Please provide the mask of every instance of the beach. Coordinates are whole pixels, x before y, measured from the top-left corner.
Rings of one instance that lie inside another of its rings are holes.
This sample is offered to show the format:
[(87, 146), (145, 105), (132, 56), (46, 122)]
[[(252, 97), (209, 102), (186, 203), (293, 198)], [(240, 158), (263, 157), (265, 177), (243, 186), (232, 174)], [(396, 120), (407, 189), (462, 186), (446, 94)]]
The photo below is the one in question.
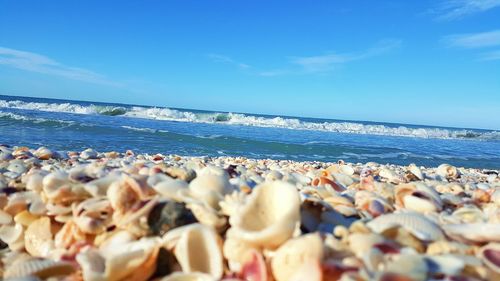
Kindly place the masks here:
[(500, 277), (500, 170), (485, 168), (463, 168), (444, 163), (433, 167), (386, 164), (371, 162), (352, 163), (341, 160), (334, 162), (255, 159), (244, 157), (181, 156), (173, 154), (101, 151), (90, 148), (78, 151), (57, 151), (48, 147), (31, 147), (0, 145), (0, 201), (1, 277), (5, 280), (306, 280), (494, 280)]

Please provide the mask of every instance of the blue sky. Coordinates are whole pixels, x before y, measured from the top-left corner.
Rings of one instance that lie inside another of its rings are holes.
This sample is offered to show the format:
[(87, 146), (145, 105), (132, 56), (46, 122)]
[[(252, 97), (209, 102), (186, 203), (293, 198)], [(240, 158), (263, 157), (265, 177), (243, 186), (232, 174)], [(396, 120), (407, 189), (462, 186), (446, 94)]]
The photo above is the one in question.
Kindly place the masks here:
[(222, 1), (12, 1), (0, 0), (0, 93), (4, 94), (154, 105), (226, 111), (276, 114), (330, 118), (500, 129), (500, 0), (358, 1), (255, 1), (232, 0)]

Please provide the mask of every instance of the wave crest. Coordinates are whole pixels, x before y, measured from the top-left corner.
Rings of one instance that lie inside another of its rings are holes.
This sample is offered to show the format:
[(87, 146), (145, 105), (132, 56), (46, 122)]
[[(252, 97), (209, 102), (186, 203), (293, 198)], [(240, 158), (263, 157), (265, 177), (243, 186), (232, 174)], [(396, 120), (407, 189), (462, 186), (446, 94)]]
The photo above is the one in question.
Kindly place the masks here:
[(345, 133), (383, 135), (428, 138), (463, 139), (500, 140), (500, 131), (453, 129), (404, 126), (392, 126), (343, 121), (321, 122), (304, 121), (297, 118), (273, 117), (267, 117), (234, 113), (203, 113), (177, 110), (168, 108), (133, 106), (129, 107), (105, 105), (84, 105), (69, 103), (55, 103), (29, 102), (18, 100), (0, 100), (0, 107), (55, 112), (82, 114), (91, 114), (115, 116), (125, 116), (135, 118), (188, 122), (207, 123), (219, 123), (236, 125), (279, 128)]

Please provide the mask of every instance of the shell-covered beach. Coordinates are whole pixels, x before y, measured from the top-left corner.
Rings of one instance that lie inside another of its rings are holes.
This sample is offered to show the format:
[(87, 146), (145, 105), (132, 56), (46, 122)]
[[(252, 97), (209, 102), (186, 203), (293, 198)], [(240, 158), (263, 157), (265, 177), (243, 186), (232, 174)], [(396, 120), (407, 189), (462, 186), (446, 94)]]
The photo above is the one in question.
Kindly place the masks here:
[(434, 167), (385, 165), (372, 162), (356, 163), (297, 162), (285, 160), (258, 160), (240, 157), (195, 157), (127, 152), (99, 152), (92, 149), (71, 152), (58, 152), (45, 147), (33, 148), (0, 145), (0, 277), (6, 280), (279, 280), (497, 280), (500, 276), (500, 179), (498, 170), (465, 168), (444, 164)]

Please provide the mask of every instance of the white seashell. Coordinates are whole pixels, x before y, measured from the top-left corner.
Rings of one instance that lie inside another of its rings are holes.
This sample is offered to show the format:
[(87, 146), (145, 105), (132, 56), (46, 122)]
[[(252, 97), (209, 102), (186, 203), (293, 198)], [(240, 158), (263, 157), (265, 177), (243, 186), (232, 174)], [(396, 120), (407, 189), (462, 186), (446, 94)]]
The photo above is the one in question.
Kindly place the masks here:
[(20, 160), (13, 160), (9, 162), (9, 164), (6, 169), (9, 171), (19, 175), (24, 174), (27, 170), (27, 168), (24, 162)]
[(416, 177), (420, 180), (424, 180), (424, 176), (420, 168), (414, 164), (413, 163), (408, 166), (408, 170)]
[(209, 206), (204, 205), (200, 203), (189, 203), (185, 206), (191, 210), (196, 219), (202, 224), (212, 227), (216, 229), (219, 229), (225, 226), (227, 222), (226, 218), (218, 214), (216, 210), (215, 210)]
[(217, 210), (219, 209), (219, 201), (223, 200), (224, 195), (232, 193), (233, 189), (229, 182), (227, 176), (221, 175), (216, 175), (205, 172), (198, 175), (195, 179), (191, 181), (189, 185), (189, 189), (191, 196), (208, 204), (213, 208)]
[(459, 172), (457, 168), (448, 164), (441, 164), (436, 170), (436, 174), (446, 179), (455, 179), (459, 176)]
[(21, 224), (16, 224), (14, 225), (4, 225), (0, 226), (0, 240), (4, 241), (5, 243), (9, 244), (9, 246), (19, 240), (24, 238), (23, 234), (24, 230)]
[(8, 213), (0, 209), (0, 225), (3, 225), (10, 224), (11, 221), (12, 223), (12, 216)]
[(4, 278), (17, 278), (31, 276), (33, 275), (44, 279), (55, 276), (64, 276), (70, 274), (76, 270), (70, 263), (61, 261), (56, 261), (44, 259), (30, 259), (16, 262), (12, 265), (8, 267), (4, 274)]
[(64, 185), (69, 183), (69, 178), (67, 173), (63, 171), (55, 171), (45, 176), (42, 181), (43, 189), (46, 193), (51, 193), (55, 191), (60, 187)]
[(436, 212), (441, 210), (443, 204), (439, 195), (435, 190), (422, 183), (413, 183), (409, 184), (401, 184), (395, 187), (395, 194), (396, 204), (405, 208), (411, 210), (422, 213)]
[(219, 280), (208, 274), (201, 273), (197, 272), (189, 273), (179, 272), (175, 272), (171, 274), (158, 280), (161, 281), (214, 281)]
[(106, 194), (107, 190), (112, 183), (120, 180), (120, 175), (115, 173), (112, 173), (108, 175), (107, 176), (90, 181), (84, 184), (84, 189), (90, 194), (94, 197), (102, 196), (106, 196)]
[(188, 189), (188, 183), (182, 180), (168, 178), (154, 185), (153, 184), (153, 189), (159, 194), (163, 197), (177, 201), (182, 201), (183, 197), (180, 193)]
[(382, 233), (395, 227), (401, 227), (403, 228), (412, 234), (417, 238), (423, 241), (432, 241), (444, 239), (444, 236), (439, 226), (419, 213), (408, 212), (406, 213), (394, 213), (382, 215), (367, 223), (367, 226), (373, 231), (377, 233)]
[(427, 280), (428, 267), (426, 262), (422, 256), (414, 254), (402, 254), (393, 260), (385, 264), (384, 271), (405, 276), (410, 280), (421, 281)]
[(450, 224), (442, 226), (446, 234), (454, 239), (467, 243), (474, 242), (482, 243), (487, 242), (500, 242), (500, 224), (476, 223), (472, 223), (468, 224)]
[(111, 281), (124, 280), (147, 280), (154, 272), (156, 268), (156, 260), (158, 252), (159, 239), (155, 238), (143, 238), (139, 240), (127, 243), (120, 244), (114, 247), (107, 247), (105, 252), (96, 250), (92, 248), (88, 248), (77, 255), (76, 259), (83, 271), (84, 280), (107, 280)]
[(351, 233), (347, 238), (351, 251), (359, 258), (363, 257), (375, 244), (381, 243), (385, 241), (384, 237), (378, 234), (372, 233)]
[(47, 173), (43, 171), (40, 170), (40, 171), (27, 175), (26, 184), (26, 189), (29, 190), (37, 192), (41, 192), (41, 191), (43, 187), (43, 179)]
[(223, 260), (221, 250), (221, 239), (212, 228), (199, 224), (195, 224), (184, 231), (178, 241), (174, 251), (176, 257), (184, 272), (198, 272), (207, 273), (216, 278), (221, 278), (223, 273)]
[(90, 148), (86, 149), (80, 153), (80, 157), (84, 159), (93, 159), (97, 158), (98, 154), (98, 152)]
[(266, 248), (276, 248), (292, 236), (296, 226), (300, 220), (300, 199), (299, 194), (296, 188), (290, 184), (285, 182), (276, 181), (269, 183), (263, 183), (256, 187), (248, 197), (244, 205), (240, 207), (237, 213), (230, 217), (231, 230), (234, 232), (235, 237), (248, 243)]
[(379, 176), (383, 178), (387, 179), (388, 182), (395, 183), (399, 183), (404, 182), (404, 181), (403, 177), (399, 175), (394, 171), (387, 168), (382, 168), (379, 172)]
[(320, 262), (323, 257), (323, 247), (322, 240), (318, 232), (297, 237), (288, 241), (279, 247), (271, 261), (271, 266), (273, 274), (277, 281), (286, 281), (292, 278), (303, 263), (311, 260)]

